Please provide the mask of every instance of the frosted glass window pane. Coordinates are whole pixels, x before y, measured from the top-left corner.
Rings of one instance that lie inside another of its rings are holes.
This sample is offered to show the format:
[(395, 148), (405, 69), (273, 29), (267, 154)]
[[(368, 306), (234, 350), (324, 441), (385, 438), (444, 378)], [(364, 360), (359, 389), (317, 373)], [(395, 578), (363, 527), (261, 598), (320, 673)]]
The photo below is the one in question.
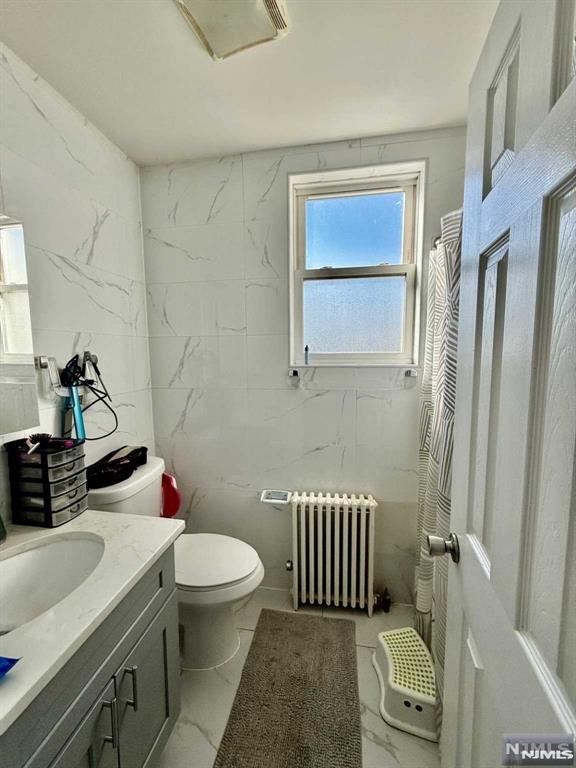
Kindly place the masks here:
[(372, 266), (382, 264), (398, 264), (403, 262), (403, 237), (404, 193), (399, 192), (356, 195), (341, 195), (328, 198), (306, 200), (306, 269), (317, 269), (328, 266), (337, 267)]
[(28, 290), (23, 289), (0, 294), (0, 331), (3, 335), (2, 344), (5, 353), (28, 354), (33, 354)]
[(303, 316), (304, 344), (309, 346), (310, 353), (350, 353), (397, 352), (402, 351), (405, 291), (405, 277), (391, 277), (309, 280), (304, 281)]

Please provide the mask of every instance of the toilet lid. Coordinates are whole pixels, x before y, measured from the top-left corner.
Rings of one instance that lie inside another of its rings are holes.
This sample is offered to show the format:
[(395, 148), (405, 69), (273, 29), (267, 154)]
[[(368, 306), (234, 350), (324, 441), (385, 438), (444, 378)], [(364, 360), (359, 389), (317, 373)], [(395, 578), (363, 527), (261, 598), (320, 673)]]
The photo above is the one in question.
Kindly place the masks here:
[(175, 560), (176, 582), (184, 588), (206, 588), (226, 585), (246, 578), (258, 567), (259, 559), (256, 550), (248, 544), (232, 537), (216, 534), (183, 534), (175, 541)]

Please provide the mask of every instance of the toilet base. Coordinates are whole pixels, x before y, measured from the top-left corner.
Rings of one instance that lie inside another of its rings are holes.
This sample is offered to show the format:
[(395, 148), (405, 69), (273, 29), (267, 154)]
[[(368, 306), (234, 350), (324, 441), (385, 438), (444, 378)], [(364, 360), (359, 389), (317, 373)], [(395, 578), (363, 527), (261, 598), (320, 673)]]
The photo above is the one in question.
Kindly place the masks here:
[(211, 669), (218, 667), (233, 659), (240, 647), (240, 636), (234, 624), (234, 615), (231, 604), (206, 607), (192, 606), (179, 603), (179, 620), (183, 629), (181, 647), (181, 669), (188, 671), (195, 671)]

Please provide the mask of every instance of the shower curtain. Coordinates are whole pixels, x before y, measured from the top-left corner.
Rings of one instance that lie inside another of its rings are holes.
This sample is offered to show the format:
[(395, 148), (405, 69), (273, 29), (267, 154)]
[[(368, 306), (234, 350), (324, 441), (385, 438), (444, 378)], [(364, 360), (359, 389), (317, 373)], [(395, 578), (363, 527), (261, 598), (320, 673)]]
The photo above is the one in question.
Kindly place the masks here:
[(432, 558), (427, 553), (426, 538), (429, 533), (447, 538), (450, 530), (450, 521), (453, 433), (456, 381), (456, 362), (458, 329), (462, 211), (458, 210), (443, 216), (441, 223), (441, 236), (429, 259), (428, 297), (419, 430), (419, 478), (418, 523), (419, 558), (416, 570), (416, 628), (430, 649), (434, 660), (438, 692), (442, 695), (446, 625), (446, 609), (448, 557)]

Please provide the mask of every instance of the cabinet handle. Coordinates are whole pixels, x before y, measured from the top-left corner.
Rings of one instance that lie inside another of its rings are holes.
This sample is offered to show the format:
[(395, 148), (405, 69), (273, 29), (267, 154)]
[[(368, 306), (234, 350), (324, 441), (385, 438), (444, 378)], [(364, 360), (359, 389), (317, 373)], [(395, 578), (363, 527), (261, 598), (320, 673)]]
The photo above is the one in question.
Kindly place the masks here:
[(110, 701), (104, 701), (102, 705), (103, 708), (109, 708), (111, 717), (111, 736), (104, 736), (103, 739), (105, 743), (111, 743), (113, 749), (118, 749), (118, 744), (119, 740), (118, 735), (118, 713), (117, 698), (115, 697)]
[(130, 674), (132, 678), (133, 694), (133, 698), (130, 700), (126, 700), (126, 704), (132, 707), (136, 713), (138, 710), (138, 677), (137, 679), (138, 666), (134, 665), (133, 667), (125, 668), (124, 672)]

